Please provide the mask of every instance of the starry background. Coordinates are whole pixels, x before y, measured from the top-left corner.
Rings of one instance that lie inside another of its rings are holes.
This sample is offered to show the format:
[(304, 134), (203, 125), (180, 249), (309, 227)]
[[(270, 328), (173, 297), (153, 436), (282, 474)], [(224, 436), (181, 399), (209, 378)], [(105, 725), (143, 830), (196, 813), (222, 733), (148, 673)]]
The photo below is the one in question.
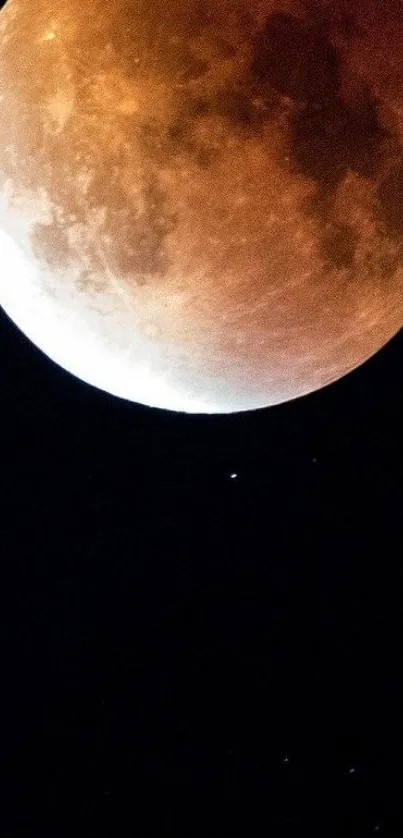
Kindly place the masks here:
[(1, 597), (1, 837), (154, 835), (167, 833), (384, 836), (403, 836), (401, 637), (403, 580), (402, 545), (402, 332), (361, 368), (315, 394), (272, 408), (225, 416), (189, 416), (134, 405), (87, 386), (52, 363), (2, 314), (0, 319), (2, 416)]

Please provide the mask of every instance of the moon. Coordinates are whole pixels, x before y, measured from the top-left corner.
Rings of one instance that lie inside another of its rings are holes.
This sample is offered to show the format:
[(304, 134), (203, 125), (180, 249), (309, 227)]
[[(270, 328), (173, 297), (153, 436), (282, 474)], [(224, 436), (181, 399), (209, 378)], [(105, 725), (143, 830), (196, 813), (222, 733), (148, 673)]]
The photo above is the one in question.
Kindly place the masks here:
[(149, 406), (186, 413), (230, 413), (267, 407), (300, 397), (334, 382), (370, 358), (398, 332), (403, 322), (403, 14), (399, 0), (144, 0), (35, 0), (9, 0), (0, 14), (0, 302), (9, 318), (47, 356), (76, 377), (115, 396)]

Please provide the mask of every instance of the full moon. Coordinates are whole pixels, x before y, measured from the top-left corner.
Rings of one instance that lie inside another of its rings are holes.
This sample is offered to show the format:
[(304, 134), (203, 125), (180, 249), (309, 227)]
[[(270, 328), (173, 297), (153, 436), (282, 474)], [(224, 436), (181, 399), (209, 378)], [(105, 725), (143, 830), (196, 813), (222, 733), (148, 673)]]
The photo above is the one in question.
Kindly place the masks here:
[(403, 325), (403, 10), (399, 0), (68, 0), (9, 0), (0, 14), (0, 304), (19, 329), (52, 360), (80, 379), (115, 396), (149, 406), (187, 413), (228, 413), (267, 407), (316, 391), (353, 370), (384, 346)]

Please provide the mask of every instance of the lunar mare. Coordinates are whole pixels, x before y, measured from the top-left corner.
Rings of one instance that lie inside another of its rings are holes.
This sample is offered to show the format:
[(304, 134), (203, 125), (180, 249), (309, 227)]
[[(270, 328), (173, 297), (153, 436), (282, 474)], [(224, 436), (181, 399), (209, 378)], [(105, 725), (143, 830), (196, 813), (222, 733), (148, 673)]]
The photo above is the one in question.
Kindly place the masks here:
[(218, 0), (143, 0), (38, 1), (33, 12), (28, 0), (9, 0), (0, 15), (0, 304), (20, 329), (51, 358), (79, 378), (117, 396), (157, 407), (192, 413), (227, 413), (274, 405), (320, 389), (363, 363), (397, 333), (403, 322), (403, 65), (403, 15), (397, 2)]

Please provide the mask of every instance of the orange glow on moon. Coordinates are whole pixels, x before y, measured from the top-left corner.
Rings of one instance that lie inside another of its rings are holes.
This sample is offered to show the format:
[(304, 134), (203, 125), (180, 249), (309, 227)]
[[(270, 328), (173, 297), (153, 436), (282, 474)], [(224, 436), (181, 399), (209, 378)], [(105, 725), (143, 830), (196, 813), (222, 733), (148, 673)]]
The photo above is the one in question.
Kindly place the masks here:
[(117, 0), (112, 4), (104, 0), (37, 0), (33, 10), (28, 0), (9, 0), (0, 14), (0, 304), (32, 342), (68, 372), (100, 389), (141, 404), (190, 413), (227, 413), (266, 407), (302, 396), (338, 379), (368, 359), (401, 329), (403, 318), (403, 16), (394, 2), (330, 0), (232, 0)]

